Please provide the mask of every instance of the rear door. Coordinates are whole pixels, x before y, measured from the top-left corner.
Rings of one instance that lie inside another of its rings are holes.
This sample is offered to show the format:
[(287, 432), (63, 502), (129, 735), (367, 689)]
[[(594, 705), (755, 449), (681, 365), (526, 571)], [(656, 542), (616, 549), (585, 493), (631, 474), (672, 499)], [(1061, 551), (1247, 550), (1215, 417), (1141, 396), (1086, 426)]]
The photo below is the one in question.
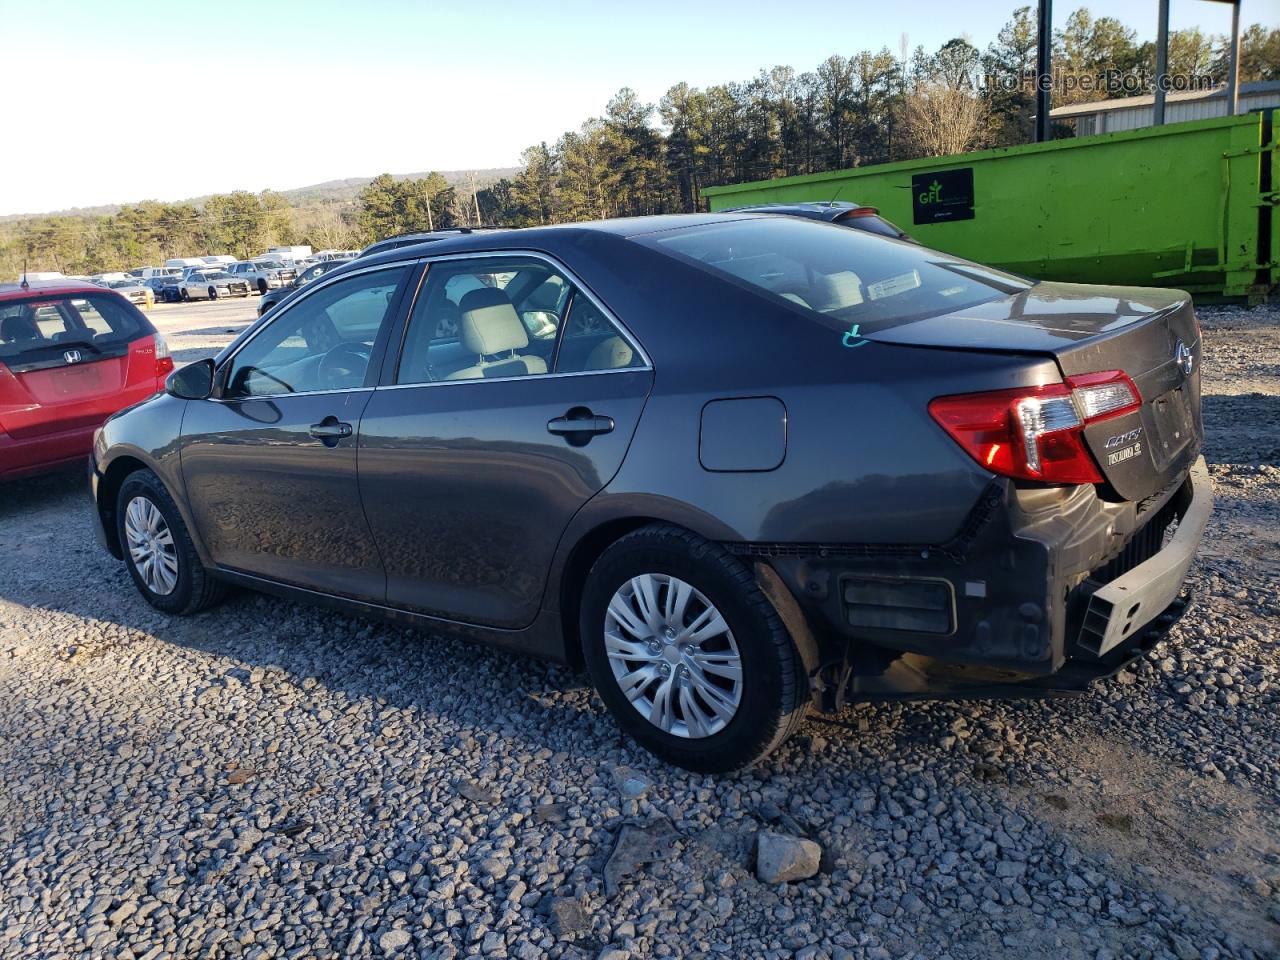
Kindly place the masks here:
[(362, 501), (387, 572), (387, 601), (392, 605), (455, 621), (510, 628), (527, 626), (537, 614), (554, 551), (569, 520), (618, 470), (650, 389), (653, 373), (641, 350), (595, 300), (559, 266), (529, 255), (435, 261), (429, 268), (405, 332), (400, 356), (389, 358), (388, 371), (365, 410), (360, 433), (359, 467)]
[(110, 413), (154, 390), (157, 371), (152, 327), (136, 309), (115, 295), (57, 295), (0, 304), (0, 429), (19, 440), (96, 426)]
[(385, 594), (384, 572), (361, 506), (356, 474), (357, 432), (399, 303), (417, 267), (405, 264), (364, 270), (312, 288), (255, 333), (219, 366), (217, 395), (205, 401), (190, 401), (183, 418), (181, 461), (193, 521), (215, 563), (227, 569), (340, 596), (381, 602)]

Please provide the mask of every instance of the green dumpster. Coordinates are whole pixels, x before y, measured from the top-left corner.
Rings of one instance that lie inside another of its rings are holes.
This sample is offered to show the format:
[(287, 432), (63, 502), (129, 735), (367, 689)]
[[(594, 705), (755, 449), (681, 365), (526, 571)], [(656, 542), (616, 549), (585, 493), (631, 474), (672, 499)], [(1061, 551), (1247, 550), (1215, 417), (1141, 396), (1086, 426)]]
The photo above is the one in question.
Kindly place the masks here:
[(1280, 199), (1280, 148), (1271, 110), (1244, 115), (787, 178), (706, 188), (703, 193), (713, 211), (760, 203), (839, 200), (874, 206), (926, 246), (1042, 279), (1177, 287), (1205, 295), (1264, 298), (1280, 281), (1280, 215), (1272, 216)]

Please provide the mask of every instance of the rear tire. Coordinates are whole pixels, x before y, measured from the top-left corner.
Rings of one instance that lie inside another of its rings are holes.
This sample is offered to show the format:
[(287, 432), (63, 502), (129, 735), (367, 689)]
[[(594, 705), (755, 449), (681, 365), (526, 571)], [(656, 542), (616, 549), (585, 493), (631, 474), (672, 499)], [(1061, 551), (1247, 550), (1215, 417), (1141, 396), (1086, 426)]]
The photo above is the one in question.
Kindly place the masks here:
[(152, 471), (143, 469), (131, 474), (121, 485), (117, 499), (117, 533), (127, 567), (136, 587), (150, 605), (166, 613), (177, 615), (189, 615), (213, 606), (225, 597), (226, 586), (212, 577), (200, 562), (178, 507), (160, 480)]
[(218, 294), (216, 288), (210, 286), (207, 291), (209, 300), (218, 300)]
[(632, 532), (609, 547), (593, 565), (584, 588), (579, 625), (585, 660), (594, 685), (623, 731), (664, 761), (698, 772), (723, 773), (756, 764), (785, 741), (800, 726), (809, 705), (807, 676), (793, 641), (747, 565), (720, 546), (681, 528), (657, 523)]
[(190, 296), (187, 290), (184, 288), (179, 291), (179, 298), (181, 302), (190, 302)]
[(259, 278), (257, 284), (258, 290), (260, 295), (264, 295), (267, 293), (269, 286), (266, 280), (262, 278)]

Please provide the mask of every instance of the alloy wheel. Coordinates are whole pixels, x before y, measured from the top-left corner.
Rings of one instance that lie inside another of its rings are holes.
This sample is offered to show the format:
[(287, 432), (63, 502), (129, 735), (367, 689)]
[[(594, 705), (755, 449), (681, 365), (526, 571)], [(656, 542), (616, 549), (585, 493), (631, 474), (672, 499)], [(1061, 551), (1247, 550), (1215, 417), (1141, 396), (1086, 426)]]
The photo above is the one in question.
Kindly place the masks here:
[(743, 692), (742, 665), (737, 643), (724, 617), (704, 594), (685, 581), (670, 575), (653, 573), (633, 577), (619, 587), (609, 602), (604, 625), (606, 655), (618, 687), (634, 708), (652, 724), (670, 735), (688, 739), (707, 738), (724, 729), (737, 713)]
[(177, 552), (172, 533), (159, 508), (150, 500), (143, 496), (138, 496), (129, 501), (125, 515), (125, 532), (132, 562), (143, 582), (149, 590), (158, 595), (168, 595), (176, 589), (178, 578), (178, 563)]

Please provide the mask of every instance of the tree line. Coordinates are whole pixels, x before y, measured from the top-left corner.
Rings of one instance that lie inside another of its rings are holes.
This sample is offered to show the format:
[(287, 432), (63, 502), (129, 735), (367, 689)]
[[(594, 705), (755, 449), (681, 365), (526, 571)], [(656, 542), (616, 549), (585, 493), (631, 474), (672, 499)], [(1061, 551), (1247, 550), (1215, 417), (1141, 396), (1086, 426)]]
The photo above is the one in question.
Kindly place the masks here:
[[(47, 216), (0, 223), (0, 271), (12, 276), (27, 259), (32, 269), (82, 273), (136, 266), (201, 251), (250, 256), (279, 243), (308, 243), (318, 248), (349, 248), (399, 233), (478, 223), (525, 226), (610, 217), (700, 210), (703, 187), (1024, 143), (1032, 139), (1036, 26), (1033, 10), (1018, 7), (995, 38), (981, 50), (966, 38), (953, 39), (934, 52), (884, 49), (832, 56), (805, 73), (779, 65), (744, 80), (700, 88), (677, 82), (653, 105), (625, 87), (608, 102), (603, 114), (556, 138), (526, 148), (520, 173), (491, 183), (449, 183), (438, 173), (410, 180), (381, 175), (365, 186), (355, 200), (291, 207), (279, 194), (238, 192), (210, 197), (200, 205), (146, 201), (105, 217)], [(1106, 78), (1154, 75), (1155, 46), (1115, 19), (1079, 8), (1054, 36), (1055, 72), (1075, 80), (1052, 93), (1055, 105), (1146, 93), (1142, 87), (1107, 89)], [(1225, 83), (1228, 39), (1194, 29), (1170, 34), (1169, 73)], [(1241, 33), (1240, 82), (1280, 80), (1280, 31), (1253, 25)], [(1071, 136), (1071, 128), (1055, 125), (1054, 136)]]

